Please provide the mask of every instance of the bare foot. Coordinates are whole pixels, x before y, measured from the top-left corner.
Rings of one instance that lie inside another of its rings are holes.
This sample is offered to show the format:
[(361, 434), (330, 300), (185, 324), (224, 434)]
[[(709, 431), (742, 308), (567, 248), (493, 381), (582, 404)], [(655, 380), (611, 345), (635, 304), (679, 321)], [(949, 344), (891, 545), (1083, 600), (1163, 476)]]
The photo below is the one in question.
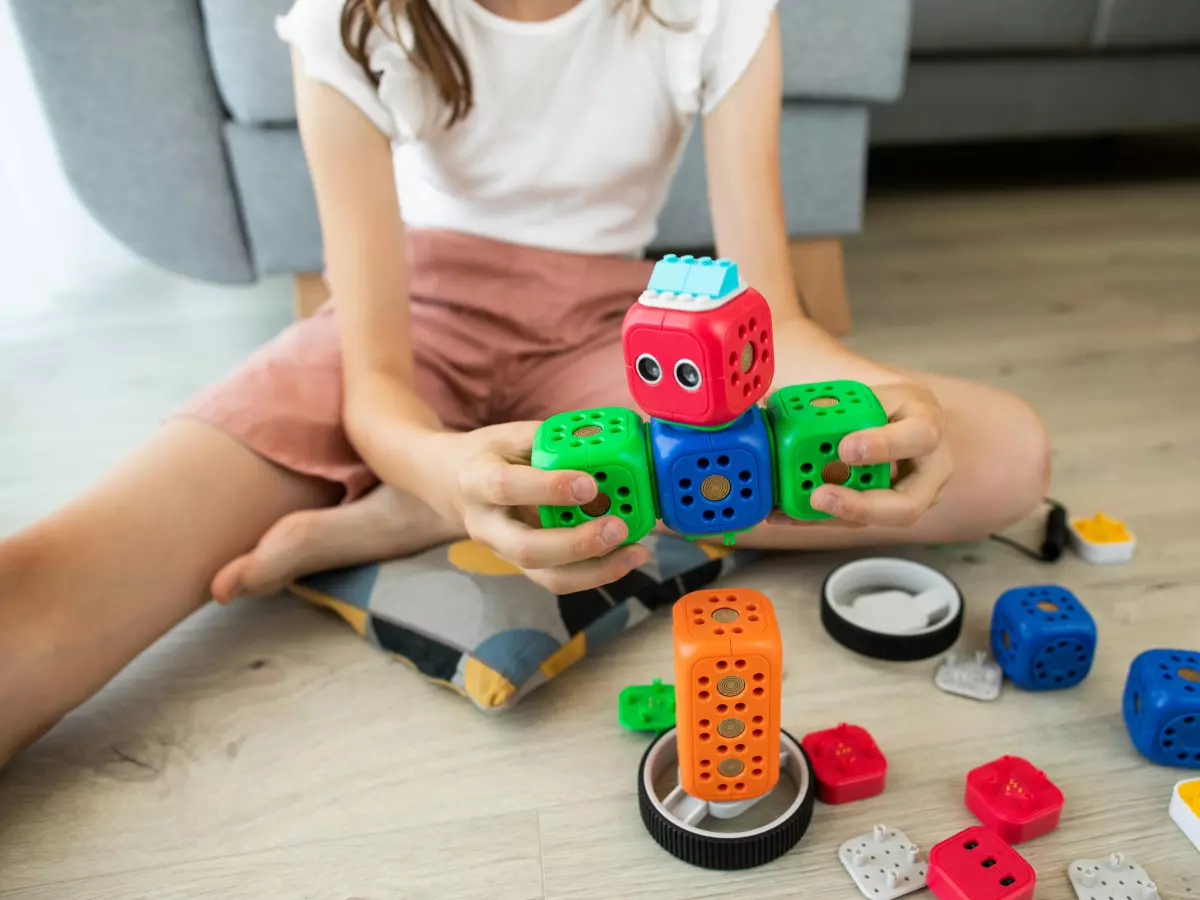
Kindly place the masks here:
[(283, 517), (263, 535), (254, 550), (229, 562), (215, 575), (210, 588), (217, 602), (229, 603), (241, 596), (267, 596), (277, 592), (299, 577), (315, 572), (410, 555), (432, 546), (462, 537), (464, 532), (451, 526), (418, 500), (384, 485), (353, 503), (336, 507), (300, 511)]

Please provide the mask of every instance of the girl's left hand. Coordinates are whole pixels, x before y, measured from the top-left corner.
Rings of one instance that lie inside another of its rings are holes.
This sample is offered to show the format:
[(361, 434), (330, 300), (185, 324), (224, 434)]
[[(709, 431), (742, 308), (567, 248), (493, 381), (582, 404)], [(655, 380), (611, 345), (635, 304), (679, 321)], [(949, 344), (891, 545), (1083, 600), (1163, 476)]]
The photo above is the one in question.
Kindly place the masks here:
[[(853, 466), (892, 463), (893, 478), (892, 489), (859, 491), (839, 486), (823, 485), (812, 493), (812, 506), (832, 515), (839, 524), (860, 526), (909, 527), (938, 502), (938, 496), (953, 472), (952, 454), (945, 438), (946, 415), (932, 391), (914, 380), (872, 387), (888, 416), (888, 424), (852, 433), (843, 438), (838, 449), (840, 459)], [(770, 521), (777, 524), (789, 520), (777, 512)], [(829, 519), (802, 524), (834, 524)]]

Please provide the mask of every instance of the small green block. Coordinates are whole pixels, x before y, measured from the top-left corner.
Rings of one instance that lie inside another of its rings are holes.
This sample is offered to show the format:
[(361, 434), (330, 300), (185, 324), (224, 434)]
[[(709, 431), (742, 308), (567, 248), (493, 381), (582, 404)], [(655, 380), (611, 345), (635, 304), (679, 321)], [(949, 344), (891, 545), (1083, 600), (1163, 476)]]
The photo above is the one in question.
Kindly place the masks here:
[(837, 451), (840, 441), (850, 433), (887, 424), (887, 415), (872, 390), (861, 382), (842, 380), (785, 387), (772, 394), (767, 403), (767, 416), (776, 455), (776, 482), (777, 506), (789, 517), (800, 520), (818, 520), (831, 517), (811, 506), (811, 492), (826, 482), (826, 476), (849, 473), (847, 478), (834, 482), (856, 490), (887, 489), (890, 485), (890, 467), (887, 463), (868, 466), (848, 466), (839, 460)]
[(535, 436), (531, 465), (542, 470), (574, 470), (588, 473), (596, 480), (600, 493), (596, 500), (586, 506), (539, 507), (539, 517), (544, 528), (572, 527), (604, 515), (614, 515), (626, 522), (629, 531), (625, 544), (638, 542), (654, 529), (657, 519), (653, 483), (644, 423), (634, 410), (620, 407), (605, 407), (563, 413), (550, 417), (541, 424)]
[(660, 679), (655, 679), (651, 685), (638, 685), (626, 687), (619, 696), (619, 723), (628, 730), (661, 732), (675, 726), (675, 694), (673, 685), (664, 685)]

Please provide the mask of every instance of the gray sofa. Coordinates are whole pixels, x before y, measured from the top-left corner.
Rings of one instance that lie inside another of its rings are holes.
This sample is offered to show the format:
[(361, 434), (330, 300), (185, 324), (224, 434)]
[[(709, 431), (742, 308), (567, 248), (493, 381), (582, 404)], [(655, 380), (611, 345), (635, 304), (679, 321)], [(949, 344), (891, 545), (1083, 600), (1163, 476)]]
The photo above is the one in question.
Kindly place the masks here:
[(897, 103), (880, 106), (872, 113), (872, 141), (876, 144), (926, 144), (971, 140), (1118, 134), (1200, 127), (1200, 0), (913, 0), (911, 55), (903, 97)]
[[(69, 180), (100, 223), (135, 252), (170, 271), (213, 282), (242, 283), (270, 274), (318, 271), (322, 266), (321, 239), (309, 180), (296, 128), (287, 52), (273, 33), (273, 19), (291, 0), (12, 0), (17, 23)], [(782, 0), (781, 14), (786, 46), (786, 79), (782, 142), (788, 226), (794, 236), (841, 236), (858, 230), (862, 215), (869, 107), (893, 101), (901, 93), (909, 26), (909, 0)], [(698, 248), (712, 244), (699, 132), (685, 154), (660, 224), (659, 248)]]
[[(11, 0), (67, 175), (98, 221), (141, 256), (179, 274), (216, 282), (240, 283), (265, 275), (321, 269), (321, 244), (313, 200), (295, 126), (286, 51), (273, 35), (272, 20), (291, 0)], [(780, 0), (785, 40), (786, 80), (782, 141), (788, 226), (795, 237), (848, 235), (860, 228), (868, 146), (1175, 129), (1200, 125), (1200, 0)], [(703, 247), (712, 243), (699, 136), (689, 145), (660, 224), (658, 249)]]

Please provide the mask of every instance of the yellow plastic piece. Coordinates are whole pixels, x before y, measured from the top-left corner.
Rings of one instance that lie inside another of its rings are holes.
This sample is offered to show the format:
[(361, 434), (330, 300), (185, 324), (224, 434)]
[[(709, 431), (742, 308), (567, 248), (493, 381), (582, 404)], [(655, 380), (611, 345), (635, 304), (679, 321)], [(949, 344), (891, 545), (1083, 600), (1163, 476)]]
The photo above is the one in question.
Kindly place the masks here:
[(1179, 788), (1179, 796), (1188, 809), (1200, 820), (1200, 779), (1183, 783)]
[(1130, 542), (1132, 536), (1123, 522), (1107, 517), (1102, 511), (1089, 519), (1077, 519), (1072, 523), (1081, 536), (1089, 542), (1099, 544), (1116, 544)]

